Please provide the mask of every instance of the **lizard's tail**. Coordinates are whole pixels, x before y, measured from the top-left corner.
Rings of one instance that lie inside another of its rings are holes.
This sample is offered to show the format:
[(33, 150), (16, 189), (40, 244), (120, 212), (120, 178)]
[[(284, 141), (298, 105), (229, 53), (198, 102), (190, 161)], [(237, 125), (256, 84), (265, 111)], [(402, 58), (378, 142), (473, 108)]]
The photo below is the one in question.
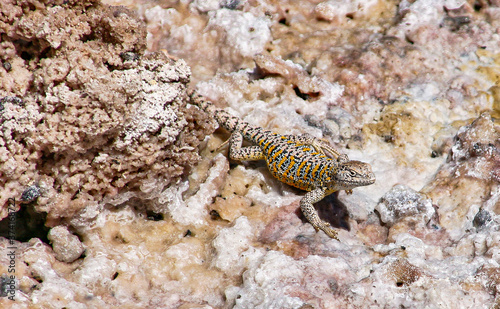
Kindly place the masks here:
[(212, 115), (216, 109), (216, 107), (209, 101), (204, 98), (204, 97), (193, 90), (188, 90), (188, 94), (191, 99), (191, 103), (197, 106), (204, 111)]
[(197, 106), (209, 114), (213, 116), (216, 121), (223, 127), (227, 130), (231, 132), (240, 132), (246, 139), (252, 141), (257, 142), (259, 141), (255, 140), (257, 133), (262, 130), (258, 128), (253, 126), (237, 117), (232, 115), (225, 111), (221, 109), (216, 108), (212, 103), (194, 91), (190, 91), (191, 103)]

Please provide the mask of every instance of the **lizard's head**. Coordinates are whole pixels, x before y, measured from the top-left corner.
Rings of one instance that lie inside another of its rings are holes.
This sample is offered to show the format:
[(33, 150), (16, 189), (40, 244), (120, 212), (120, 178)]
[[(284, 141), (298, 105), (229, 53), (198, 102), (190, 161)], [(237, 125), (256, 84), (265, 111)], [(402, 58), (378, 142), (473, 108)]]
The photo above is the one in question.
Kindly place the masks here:
[(338, 190), (350, 190), (356, 187), (369, 185), (375, 183), (375, 176), (371, 169), (370, 165), (366, 163), (358, 161), (347, 161), (339, 164), (336, 175), (334, 177)]

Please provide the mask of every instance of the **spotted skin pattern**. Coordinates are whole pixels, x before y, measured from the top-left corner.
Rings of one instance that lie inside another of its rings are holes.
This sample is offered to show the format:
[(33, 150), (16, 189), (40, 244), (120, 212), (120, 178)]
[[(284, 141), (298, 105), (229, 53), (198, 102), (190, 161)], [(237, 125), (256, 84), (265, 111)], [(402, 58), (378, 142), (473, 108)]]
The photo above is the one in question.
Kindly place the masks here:
[[(212, 116), (221, 126), (232, 133), (230, 140), (229, 157), (234, 160), (265, 160), (270, 173), (280, 181), (297, 188), (308, 191), (300, 201), (301, 210), (306, 218), (316, 230), (322, 230), (330, 237), (338, 240), (336, 231), (326, 222), (320, 219), (313, 205), (335, 191), (345, 190), (348, 194), (352, 193), (352, 188), (369, 185), (375, 183), (375, 177), (369, 164), (359, 161), (349, 160), (347, 156), (339, 152), (329, 145), (327, 141), (313, 137), (307, 134), (299, 135), (281, 135), (250, 124), (218, 108), (193, 91), (191, 95), (191, 102)], [(256, 145), (242, 148), (243, 139)]]

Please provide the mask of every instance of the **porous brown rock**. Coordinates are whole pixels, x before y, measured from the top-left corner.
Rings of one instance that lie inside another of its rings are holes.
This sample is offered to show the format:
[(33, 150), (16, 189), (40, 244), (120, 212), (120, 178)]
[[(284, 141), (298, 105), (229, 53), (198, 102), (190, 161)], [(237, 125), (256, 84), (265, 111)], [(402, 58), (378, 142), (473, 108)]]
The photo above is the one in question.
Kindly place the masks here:
[(0, 17), (1, 48), (0, 87), (0, 186), (0, 218), (6, 217), (6, 202), (8, 198), (20, 199), (23, 192), (32, 185), (41, 189), (35, 204), (37, 211), (48, 213), (48, 225), (56, 225), (59, 219), (72, 217), (87, 206), (97, 204), (105, 197), (112, 197), (126, 187), (127, 191), (139, 194), (156, 187), (160, 189), (179, 179), (186, 167), (198, 162), (197, 145), (212, 127), (203, 121), (205, 116), (193, 108), (187, 107), (184, 92), (190, 77), (190, 68), (181, 60), (175, 61), (162, 54), (145, 54), (145, 26), (132, 12), (123, 7), (111, 7), (96, 1), (2, 1), (1, 12), (9, 12)]

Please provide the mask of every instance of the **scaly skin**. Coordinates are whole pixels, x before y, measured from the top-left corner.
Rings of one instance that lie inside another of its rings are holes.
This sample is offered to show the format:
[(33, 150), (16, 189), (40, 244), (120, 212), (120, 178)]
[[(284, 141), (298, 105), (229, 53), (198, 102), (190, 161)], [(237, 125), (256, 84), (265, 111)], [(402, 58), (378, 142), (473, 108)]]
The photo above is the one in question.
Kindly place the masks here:
[[(350, 194), (355, 187), (370, 185), (375, 182), (375, 177), (369, 164), (358, 161), (350, 161), (346, 155), (340, 153), (333, 148), (324, 140), (313, 137), (307, 134), (299, 135), (280, 135), (259, 127), (253, 126), (221, 109), (217, 109), (213, 104), (196, 93), (191, 93), (191, 102), (209, 114), (223, 127), (231, 132), (229, 156), (234, 160), (265, 160), (271, 174), (280, 181), (297, 188), (308, 191), (300, 201), (301, 210), (308, 221), (312, 224), (315, 229), (324, 231), (330, 237), (338, 240), (337, 233), (328, 223), (321, 220), (313, 204), (321, 200), (326, 196), (336, 191), (343, 190)], [(242, 148), (243, 139), (256, 145)], [(328, 152), (332, 157), (327, 156)]]

